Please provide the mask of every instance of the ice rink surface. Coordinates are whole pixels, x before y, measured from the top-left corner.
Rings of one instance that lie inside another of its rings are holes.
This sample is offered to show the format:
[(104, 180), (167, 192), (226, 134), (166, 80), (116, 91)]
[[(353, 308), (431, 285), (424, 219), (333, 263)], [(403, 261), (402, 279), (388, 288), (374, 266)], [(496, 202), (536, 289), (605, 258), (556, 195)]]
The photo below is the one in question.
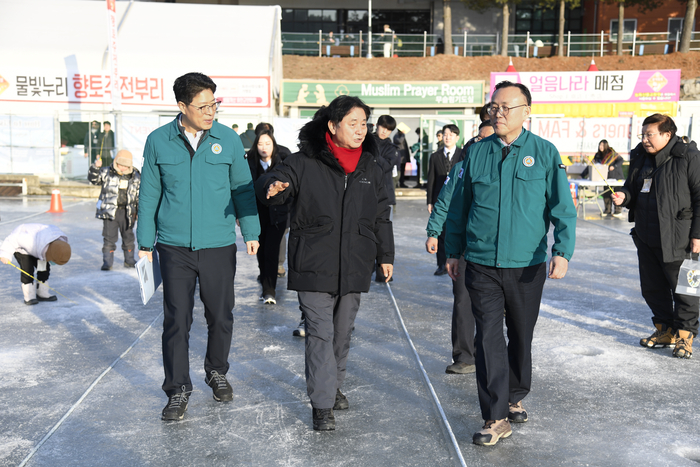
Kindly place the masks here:
[[(700, 354), (689, 360), (673, 359), (670, 350), (646, 350), (637, 342), (652, 333), (651, 314), (640, 295), (636, 256), (626, 220), (596, 218), (578, 222), (576, 250), (565, 280), (547, 280), (533, 346), (533, 388), (524, 402), (530, 421), (513, 427), (513, 435), (492, 447), (474, 447), (470, 436), (482, 426), (474, 375), (447, 375), (444, 368), (451, 363), (450, 333), (452, 294), (449, 276), (434, 277), (435, 261), (424, 249), (427, 214), (424, 200), (400, 200), (394, 220), (397, 255), (394, 281), (388, 286), (373, 282), (370, 293), (363, 295), (353, 337), (344, 387), (351, 409), (336, 412), (336, 432), (313, 432), (304, 376), (304, 340), (291, 335), (300, 317), (295, 293), (286, 291), (286, 279), (279, 280), (277, 306), (260, 304), (256, 258), (246, 256), (239, 236), (234, 333), (228, 377), (234, 389), (234, 402), (217, 403), (203, 380), (206, 328), (202, 305), (197, 298), (190, 340), (190, 367), (195, 388), (184, 421), (163, 423), (159, 415), (167, 399), (160, 388), (163, 378), (160, 341), (162, 322), (162, 290), (145, 306), (141, 305), (135, 269), (125, 269), (119, 245), (112, 271), (101, 272), (102, 222), (94, 218), (94, 201), (63, 198), (64, 214), (48, 214), (49, 198), (0, 199), (0, 237), (4, 238), (21, 222), (53, 223), (67, 233), (74, 252), (69, 264), (53, 268), (49, 285), (62, 294), (57, 301), (24, 306), (17, 269), (0, 264), (0, 462), (1, 466), (41, 466), (450, 466), (462, 463), (448, 433), (451, 429), (466, 466), (691, 466), (700, 464)], [(401, 326), (392, 293), (420, 359), (419, 363)], [(430, 380), (426, 384), (420, 364)]]

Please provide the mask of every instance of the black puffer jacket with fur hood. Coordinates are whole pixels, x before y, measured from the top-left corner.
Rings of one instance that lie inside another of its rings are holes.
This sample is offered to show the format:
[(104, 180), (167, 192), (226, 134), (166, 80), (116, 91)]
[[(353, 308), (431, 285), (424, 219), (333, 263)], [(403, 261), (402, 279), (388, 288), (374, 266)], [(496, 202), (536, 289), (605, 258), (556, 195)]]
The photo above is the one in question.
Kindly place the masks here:
[[(322, 119), (315, 119), (304, 126), (300, 132), (300, 151), (290, 156), (272, 170), (259, 178), (255, 184), (257, 198), (267, 205), (280, 205), (293, 196), (296, 205), (291, 221), (289, 244), (289, 268), (288, 288), (292, 290), (322, 292), (341, 295), (354, 292), (365, 292), (369, 290), (375, 260), (381, 264), (394, 264), (394, 240), (387, 194), (383, 181), (384, 173), (377, 160), (378, 147), (369, 133), (363, 143), (363, 150), (355, 171), (347, 175), (329, 149), (325, 139), (328, 124)], [(277, 180), (289, 183), (288, 189), (266, 200), (267, 188)]]

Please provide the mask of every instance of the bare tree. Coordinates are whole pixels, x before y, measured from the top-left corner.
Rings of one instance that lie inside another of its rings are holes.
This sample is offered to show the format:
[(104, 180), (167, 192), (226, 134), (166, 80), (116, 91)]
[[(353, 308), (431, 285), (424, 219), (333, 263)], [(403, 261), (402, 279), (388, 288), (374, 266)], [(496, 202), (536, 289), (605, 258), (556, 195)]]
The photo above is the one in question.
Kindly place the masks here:
[(564, 56), (564, 38), (565, 20), (565, 16), (566, 0), (560, 0), (559, 5), (559, 13), (558, 44), (559, 44), (557, 49), (559, 58)]
[(501, 36), (502, 36), (500, 55), (507, 56), (508, 54), (508, 42), (510, 6), (520, 3), (521, 0), (460, 0), (470, 9), (482, 13), (489, 9), (497, 6), (501, 6), (503, 23)]
[(502, 35), (501, 50), (500, 55), (504, 56), (508, 56), (508, 44), (509, 22), (510, 9), (508, 2), (502, 2), (502, 18), (503, 22), (502, 29)]
[[(603, 0), (609, 4), (618, 4), (617, 55), (622, 55), (623, 51), (624, 27), (624, 17), (625, 7), (637, 6), (640, 13), (644, 13), (657, 8), (662, 4), (663, 0)], [(612, 29), (610, 32), (611, 35), (615, 33)]]
[(444, 33), (444, 54), (449, 55), (453, 54), (452, 35), (452, 20), (450, 0), (443, 0), (443, 11)]
[(697, 7), (697, 0), (687, 0), (687, 7), (685, 16), (683, 24), (683, 28), (681, 38), (679, 50), (680, 52), (685, 53), (689, 52), (691, 39), (693, 31), (693, 27), (695, 15)]

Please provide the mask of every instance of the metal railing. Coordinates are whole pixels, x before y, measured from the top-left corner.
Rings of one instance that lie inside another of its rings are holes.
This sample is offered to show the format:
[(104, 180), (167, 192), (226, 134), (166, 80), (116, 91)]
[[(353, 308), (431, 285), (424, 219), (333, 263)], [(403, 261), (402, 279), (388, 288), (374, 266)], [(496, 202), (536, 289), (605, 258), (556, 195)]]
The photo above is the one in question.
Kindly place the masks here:
[[(283, 54), (292, 55), (366, 57), (369, 52), (370, 37), (366, 32), (329, 34), (318, 30), (318, 33), (282, 33)], [(371, 55), (377, 57), (423, 57), (445, 53), (441, 35), (425, 33), (421, 34), (396, 34), (388, 33), (371, 35)], [(638, 33), (636, 30), (623, 36), (623, 53), (634, 56), (668, 54), (678, 50), (680, 43), (680, 32)], [(617, 34), (610, 34), (602, 31), (598, 34), (564, 34), (564, 56), (594, 56), (615, 55), (617, 51)], [(559, 39), (557, 34), (509, 34), (508, 39), (508, 56), (538, 58), (558, 55)], [(452, 35), (453, 54), (460, 56), (475, 56), (496, 55), (500, 53), (501, 38), (499, 34), (472, 34), (465, 32)], [(690, 51), (700, 51), (700, 32), (692, 32)]]

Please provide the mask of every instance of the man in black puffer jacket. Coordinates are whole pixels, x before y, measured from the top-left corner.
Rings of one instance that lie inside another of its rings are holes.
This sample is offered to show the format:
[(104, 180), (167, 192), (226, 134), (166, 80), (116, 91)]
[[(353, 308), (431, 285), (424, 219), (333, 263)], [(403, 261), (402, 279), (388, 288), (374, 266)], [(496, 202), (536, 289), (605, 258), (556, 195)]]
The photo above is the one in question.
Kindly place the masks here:
[(378, 162), (376, 142), (368, 136), (366, 123), (370, 113), (369, 109), (358, 97), (340, 96), (316, 113), (313, 120), (305, 125), (300, 132), (300, 152), (290, 156), (273, 170), (259, 178), (255, 184), (258, 200), (269, 205), (283, 204), (289, 196), (295, 199), (296, 206), (291, 222), (289, 242), (289, 262), (288, 289), (297, 291), (300, 307), (306, 316), (306, 347), (305, 352), (307, 391), (313, 408), (312, 415), (314, 430), (335, 430), (334, 410), (348, 409), (349, 403), (340, 388), (344, 380), (352, 327), (360, 302), (360, 293), (369, 291), (374, 261), (378, 262), (387, 281), (392, 277), (394, 250), (393, 233), (383, 171)]
[(640, 340), (640, 345), (647, 348), (672, 347), (674, 356), (689, 359), (692, 355), (692, 342), (698, 332), (699, 298), (675, 293), (679, 271), (684, 259), (689, 258), (691, 253), (700, 253), (700, 153), (695, 142), (684, 143), (676, 135), (676, 125), (668, 115), (654, 114), (644, 120), (642, 128), (642, 141), (630, 154), (631, 165), (625, 185), (613, 195), (613, 204), (629, 208), (629, 221), (636, 223), (631, 233), (638, 252), (641, 292), (652, 313), (652, 321), (657, 330), (650, 336)]
[(97, 204), (96, 217), (103, 220), (103, 261), (102, 270), (108, 270), (112, 268), (118, 233), (121, 233), (124, 256), (124, 266), (132, 269), (135, 265), (134, 251), (135, 245), (135, 238), (133, 230), (138, 210), (138, 201), (141, 177), (138, 169), (134, 168), (132, 154), (126, 150), (119, 150), (112, 164), (106, 167), (101, 167), (102, 162), (99, 158), (89, 167), (88, 180), (94, 185), (101, 185), (102, 189)]

